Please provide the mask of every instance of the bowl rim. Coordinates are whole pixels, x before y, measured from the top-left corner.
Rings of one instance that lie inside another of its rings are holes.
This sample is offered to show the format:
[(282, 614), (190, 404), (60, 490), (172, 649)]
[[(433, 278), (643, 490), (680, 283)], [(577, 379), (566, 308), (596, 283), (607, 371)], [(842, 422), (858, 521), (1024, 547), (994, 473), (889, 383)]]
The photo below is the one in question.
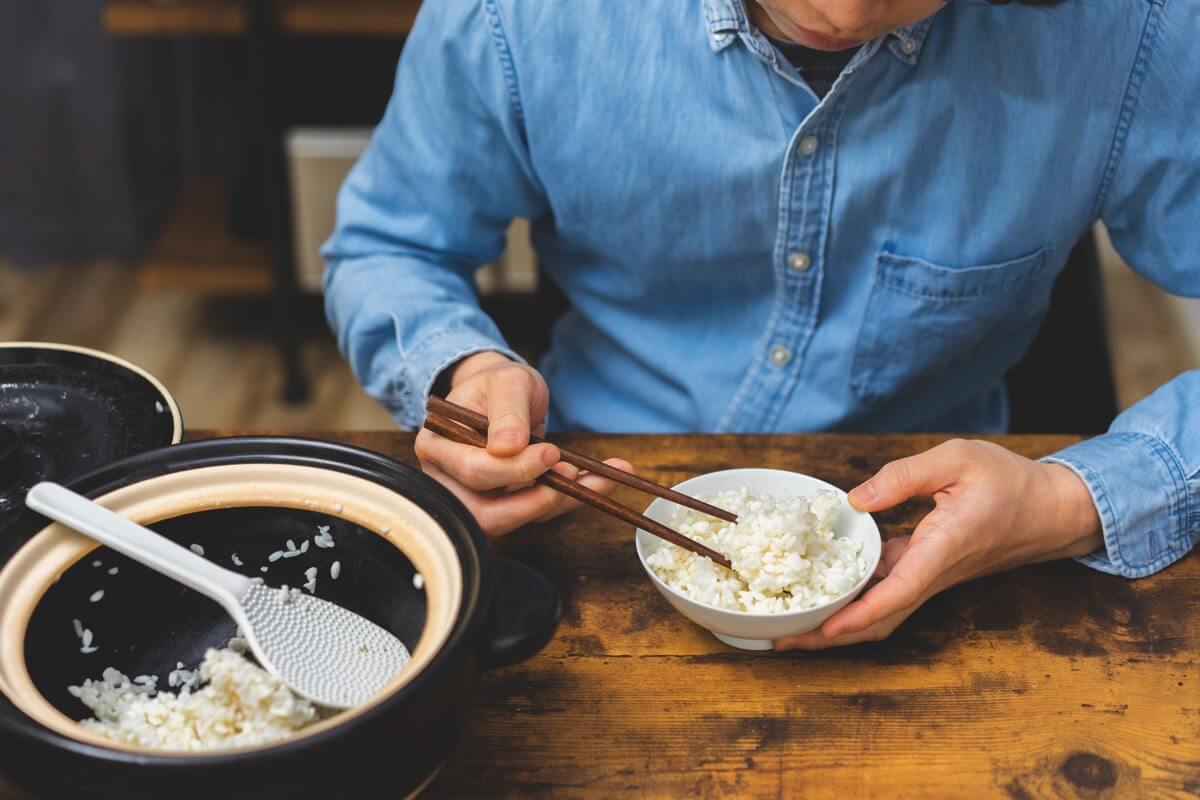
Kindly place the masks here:
[[(64, 483), (87, 496), (98, 496), (163, 473), (225, 463), (282, 463), (323, 466), (383, 484), (384, 473), (415, 479), (414, 490), (424, 497), (420, 500), (410, 498), (446, 530), (461, 567), (462, 582), (459, 610), (440, 649), (411, 680), (344, 722), (302, 737), (288, 738), (257, 747), (206, 751), (134, 750), (112, 747), (70, 737), (32, 720), (6, 696), (0, 694), (0, 734), (31, 738), (46, 747), (112, 763), (179, 769), (208, 765), (226, 765), (250, 759), (284, 759), (325, 746), (379, 720), (420, 692), (457, 658), (471, 657), (469, 650), (482, 627), (492, 595), (494, 578), (490, 554), (480, 526), (452, 493), (412, 467), (382, 453), (342, 443), (302, 437), (246, 436), (205, 439), (152, 450), (114, 461)], [(13, 534), (31, 525), (33, 535), (46, 527), (33, 512), (23, 509), (4, 533)], [(10, 544), (0, 556), (0, 563), (6, 563), (31, 536), (24, 536), (19, 546)], [(335, 454), (348, 458), (350, 462), (317, 461)], [(370, 474), (372, 464), (378, 472)]]
[[(732, 473), (751, 472), (768, 472), (810, 479), (835, 492), (853, 513), (861, 515), (869, 521), (871, 530), (880, 545), (873, 561), (868, 567), (863, 576), (851, 589), (831, 600), (815, 607), (772, 613), (743, 611), (719, 607), (687, 596), (665, 583), (646, 562), (641, 543), (641, 535), (654, 536), (640, 528), (635, 529), (634, 543), (641, 566), (657, 587), (686, 602), (700, 606), (706, 610), (756, 620), (784, 620), (796, 615), (805, 615), (821, 611), (861, 592), (873, 576), (882, 556), (883, 539), (877, 523), (870, 513), (855, 509), (846, 502), (847, 493), (838, 487), (812, 475), (791, 470), (766, 467), (739, 467), (698, 474), (676, 484), (670, 488), (684, 492), (683, 485), (700, 478), (720, 476)], [(646, 511), (660, 500), (656, 499), (646, 507)]]

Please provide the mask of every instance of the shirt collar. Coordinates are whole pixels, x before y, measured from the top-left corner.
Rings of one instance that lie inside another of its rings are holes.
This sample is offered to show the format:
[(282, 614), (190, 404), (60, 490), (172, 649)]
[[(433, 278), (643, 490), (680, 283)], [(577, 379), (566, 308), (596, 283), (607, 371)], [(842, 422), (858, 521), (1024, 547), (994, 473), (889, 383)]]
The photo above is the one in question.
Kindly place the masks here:
[[(750, 32), (750, 24), (745, 11), (744, 0), (703, 0), (705, 21), (708, 29), (710, 45), (714, 52), (719, 52)], [(888, 48), (896, 58), (909, 65), (916, 65), (933, 21), (933, 16), (913, 25), (891, 32), (885, 37)]]

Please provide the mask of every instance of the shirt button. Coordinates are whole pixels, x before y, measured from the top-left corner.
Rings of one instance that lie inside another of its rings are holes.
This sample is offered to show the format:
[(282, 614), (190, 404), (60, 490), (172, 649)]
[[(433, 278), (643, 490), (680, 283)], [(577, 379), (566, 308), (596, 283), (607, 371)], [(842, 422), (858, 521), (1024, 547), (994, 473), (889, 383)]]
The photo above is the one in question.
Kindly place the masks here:
[(790, 361), (792, 357), (791, 350), (787, 347), (782, 345), (775, 345), (770, 352), (770, 359), (773, 364), (780, 367), (786, 366)]
[(818, 149), (818, 138), (814, 135), (810, 135), (802, 138), (799, 144), (800, 152), (804, 155), (811, 155)]
[(811, 267), (811, 257), (806, 253), (797, 251), (791, 254), (788, 260), (788, 265), (791, 270), (797, 272), (805, 272)]
[(918, 48), (918, 44), (915, 39), (909, 38), (905, 38), (901, 44), (901, 50), (906, 54), (911, 55), (915, 53)]

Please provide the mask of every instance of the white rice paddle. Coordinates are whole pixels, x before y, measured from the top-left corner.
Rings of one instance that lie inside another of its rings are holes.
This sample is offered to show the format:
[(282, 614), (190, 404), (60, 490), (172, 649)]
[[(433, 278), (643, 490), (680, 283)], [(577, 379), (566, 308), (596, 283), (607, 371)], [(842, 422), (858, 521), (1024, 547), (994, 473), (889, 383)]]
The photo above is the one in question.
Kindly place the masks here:
[(410, 655), (400, 640), (381, 627), (336, 604), (310, 595), (285, 592), (224, 568), (56, 483), (42, 482), (30, 489), (25, 500), (29, 508), (92, 538), (219, 603), (239, 625), (259, 663), (297, 693), (320, 705), (341, 709), (363, 703), (384, 688), (407, 663)]

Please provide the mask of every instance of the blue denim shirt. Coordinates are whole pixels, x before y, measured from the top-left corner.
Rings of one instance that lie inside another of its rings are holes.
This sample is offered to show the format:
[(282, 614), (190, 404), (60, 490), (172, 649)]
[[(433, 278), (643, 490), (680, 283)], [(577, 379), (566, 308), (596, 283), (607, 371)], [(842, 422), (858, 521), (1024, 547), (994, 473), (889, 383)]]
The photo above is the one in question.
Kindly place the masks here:
[[(1104, 219), (1120, 252), (1145, 276), (1176, 294), (1200, 295), (1200, 10), (1192, 0), (1109, 0), (1041, 8), (956, 1), (923, 22), (866, 44), (821, 102), (748, 19), (741, 0), (656, 0), (618, 9), (606, 0), (441, 0), (424, 5), (400, 63), (392, 103), (340, 194), (337, 230), (325, 249), (327, 312), (360, 381), (406, 426), (419, 425), (426, 395), (440, 370), (468, 354), (489, 349), (515, 356), (476, 303), (472, 273), (501, 253), (510, 219), (529, 217), (540, 261), (573, 303), (540, 367), (552, 389), (551, 428), (617, 431), (1003, 431), (1007, 417), (1002, 377), (1030, 345), (1070, 247), (1096, 219)], [(1111, 432), (1052, 456), (1086, 481), (1099, 508), (1107, 549), (1084, 560), (1096, 568), (1130, 576), (1146, 575), (1185, 555), (1200, 535), (1200, 372), (1182, 375), (1116, 419)]]

